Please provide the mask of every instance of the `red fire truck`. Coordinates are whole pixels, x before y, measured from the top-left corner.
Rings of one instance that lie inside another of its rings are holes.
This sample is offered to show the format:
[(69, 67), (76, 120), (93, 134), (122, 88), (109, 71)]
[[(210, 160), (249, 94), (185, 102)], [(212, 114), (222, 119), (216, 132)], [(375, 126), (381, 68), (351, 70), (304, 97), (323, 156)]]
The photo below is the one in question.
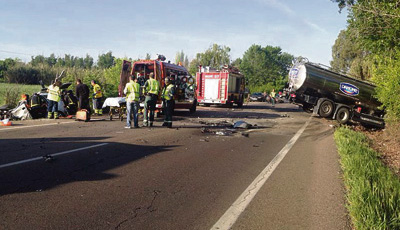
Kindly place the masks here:
[(240, 73), (238, 69), (233, 67), (225, 66), (219, 71), (210, 69), (209, 67), (202, 67), (200, 66), (199, 70), (196, 74), (197, 90), (196, 89), (198, 103), (205, 106), (209, 106), (213, 104), (219, 104), (233, 106), (234, 103), (240, 108), (243, 104), (244, 100), (245, 88), (245, 80), (244, 75)]
[[(125, 61), (123, 63), (120, 77), (119, 92), (119, 96), (124, 96), (123, 91), (131, 75), (139, 76), (138, 79), (139, 84), (143, 87), (151, 72), (155, 74), (155, 79), (159, 81), (161, 89), (165, 86), (164, 78), (169, 76), (176, 88), (174, 99), (175, 99), (175, 109), (189, 109), (192, 114), (196, 111), (197, 101), (195, 91), (195, 80), (183, 66), (164, 62), (165, 58), (160, 58), (156, 60), (140, 60), (135, 62)], [(157, 112), (161, 111), (161, 90), (159, 94), (159, 99), (156, 106)], [(142, 95), (141, 107), (144, 107), (143, 100), (144, 102), (144, 98)]]

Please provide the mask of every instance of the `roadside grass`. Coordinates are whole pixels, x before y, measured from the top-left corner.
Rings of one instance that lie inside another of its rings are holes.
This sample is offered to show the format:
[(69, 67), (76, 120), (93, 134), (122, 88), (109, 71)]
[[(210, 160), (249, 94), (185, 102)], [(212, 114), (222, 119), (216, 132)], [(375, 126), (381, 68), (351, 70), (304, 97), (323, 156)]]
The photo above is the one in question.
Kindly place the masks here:
[(38, 85), (30, 85), (16, 84), (4, 83), (0, 83), (0, 106), (6, 104), (10, 105), (12, 107), (16, 106), (20, 98), (21, 94), (27, 94), (30, 96), (35, 92), (39, 92), (42, 86)]
[(380, 155), (369, 147), (369, 140), (364, 134), (351, 130), (345, 127), (340, 127), (335, 132), (334, 136), (337, 144), (344, 176), (344, 182), (347, 192), (348, 209), (355, 229), (360, 230), (369, 229), (384, 230), (393, 230), (400, 229), (400, 179), (386, 167), (379, 159)]

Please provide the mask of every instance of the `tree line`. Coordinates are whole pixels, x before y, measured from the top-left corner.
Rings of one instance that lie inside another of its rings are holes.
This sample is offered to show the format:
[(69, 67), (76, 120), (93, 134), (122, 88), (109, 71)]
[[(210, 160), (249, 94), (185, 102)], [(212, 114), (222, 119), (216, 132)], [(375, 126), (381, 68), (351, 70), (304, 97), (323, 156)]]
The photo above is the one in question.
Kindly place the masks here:
[(357, 78), (371, 81), (376, 84), (376, 96), (379, 101), (383, 103), (382, 107), (386, 109), (389, 125), (396, 133), (400, 128), (400, 49), (400, 5), (398, 1), (388, 0), (389, 1), (371, 0), (331, 0), (337, 3), (340, 11), (347, 8), (348, 12), (348, 25), (346, 29), (340, 32), (332, 49), (332, 60), (331, 65), (334, 70), (341, 71)]
[[(28, 63), (24, 63), (16, 59), (10, 59), (0, 60), (0, 81), (9, 83), (30, 84), (37, 84), (41, 79), (45, 84), (49, 84), (62, 70), (66, 70), (64, 80), (73, 82), (78, 78), (88, 82), (92, 79), (100, 80), (98, 81), (105, 85), (106, 95), (111, 96), (117, 96), (120, 71), (123, 59), (114, 57), (111, 51), (98, 56), (97, 62), (89, 55), (82, 57), (78, 57), (68, 54), (61, 57), (56, 57), (53, 53), (47, 57), (42, 55), (32, 56)], [(253, 92), (258, 92), (269, 91), (273, 88), (282, 89), (287, 81), (288, 70), (294, 57), (291, 55), (282, 51), (280, 47), (253, 45), (246, 51), (242, 57), (232, 61), (230, 53), (231, 49), (227, 46), (214, 44), (203, 52), (197, 54), (190, 62), (188, 57), (183, 50), (177, 52), (175, 58), (175, 63), (179, 63), (186, 67), (192, 75), (195, 75), (199, 66), (209, 66), (218, 70), (225, 65), (231, 65), (239, 68), (246, 77), (248, 88)], [(150, 59), (151, 55), (147, 53), (145, 59)]]

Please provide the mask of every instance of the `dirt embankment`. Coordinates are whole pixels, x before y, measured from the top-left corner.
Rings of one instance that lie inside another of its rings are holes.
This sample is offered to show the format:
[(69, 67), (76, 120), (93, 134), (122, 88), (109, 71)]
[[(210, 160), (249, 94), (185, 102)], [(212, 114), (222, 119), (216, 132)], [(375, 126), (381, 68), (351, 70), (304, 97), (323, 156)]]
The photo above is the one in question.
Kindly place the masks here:
[(400, 177), (400, 125), (396, 126), (392, 126), (387, 128), (383, 130), (372, 130), (366, 129), (360, 126), (356, 127), (355, 129), (364, 133), (368, 136), (371, 141), (371, 147), (381, 154), (381, 160), (390, 168)]

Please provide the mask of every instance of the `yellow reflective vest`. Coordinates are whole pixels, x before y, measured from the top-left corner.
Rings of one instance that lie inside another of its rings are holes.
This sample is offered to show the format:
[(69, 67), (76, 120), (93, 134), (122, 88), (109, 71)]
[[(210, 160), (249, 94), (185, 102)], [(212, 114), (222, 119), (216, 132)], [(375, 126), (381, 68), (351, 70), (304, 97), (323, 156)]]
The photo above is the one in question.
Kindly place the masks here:
[(129, 102), (135, 101), (139, 101), (140, 84), (133, 81), (131, 81), (125, 85), (124, 93), (126, 94), (126, 101)]
[(151, 78), (147, 80), (146, 85), (146, 92), (153, 94), (154, 94), (158, 95), (160, 87), (159, 82), (157, 80), (153, 79), (152, 80)]
[(96, 84), (93, 86), (94, 93), (94, 95), (95, 93), (94, 98), (101, 98), (103, 96), (102, 93), (100, 85)]
[(58, 86), (49, 85), (51, 86), (48, 87), (48, 92), (47, 99), (52, 101), (59, 102), (60, 100), (60, 91)]
[(167, 85), (169, 86), (164, 87), (162, 94), (162, 98), (166, 100), (170, 100), (173, 99), (173, 87), (175, 87), (171, 84)]

